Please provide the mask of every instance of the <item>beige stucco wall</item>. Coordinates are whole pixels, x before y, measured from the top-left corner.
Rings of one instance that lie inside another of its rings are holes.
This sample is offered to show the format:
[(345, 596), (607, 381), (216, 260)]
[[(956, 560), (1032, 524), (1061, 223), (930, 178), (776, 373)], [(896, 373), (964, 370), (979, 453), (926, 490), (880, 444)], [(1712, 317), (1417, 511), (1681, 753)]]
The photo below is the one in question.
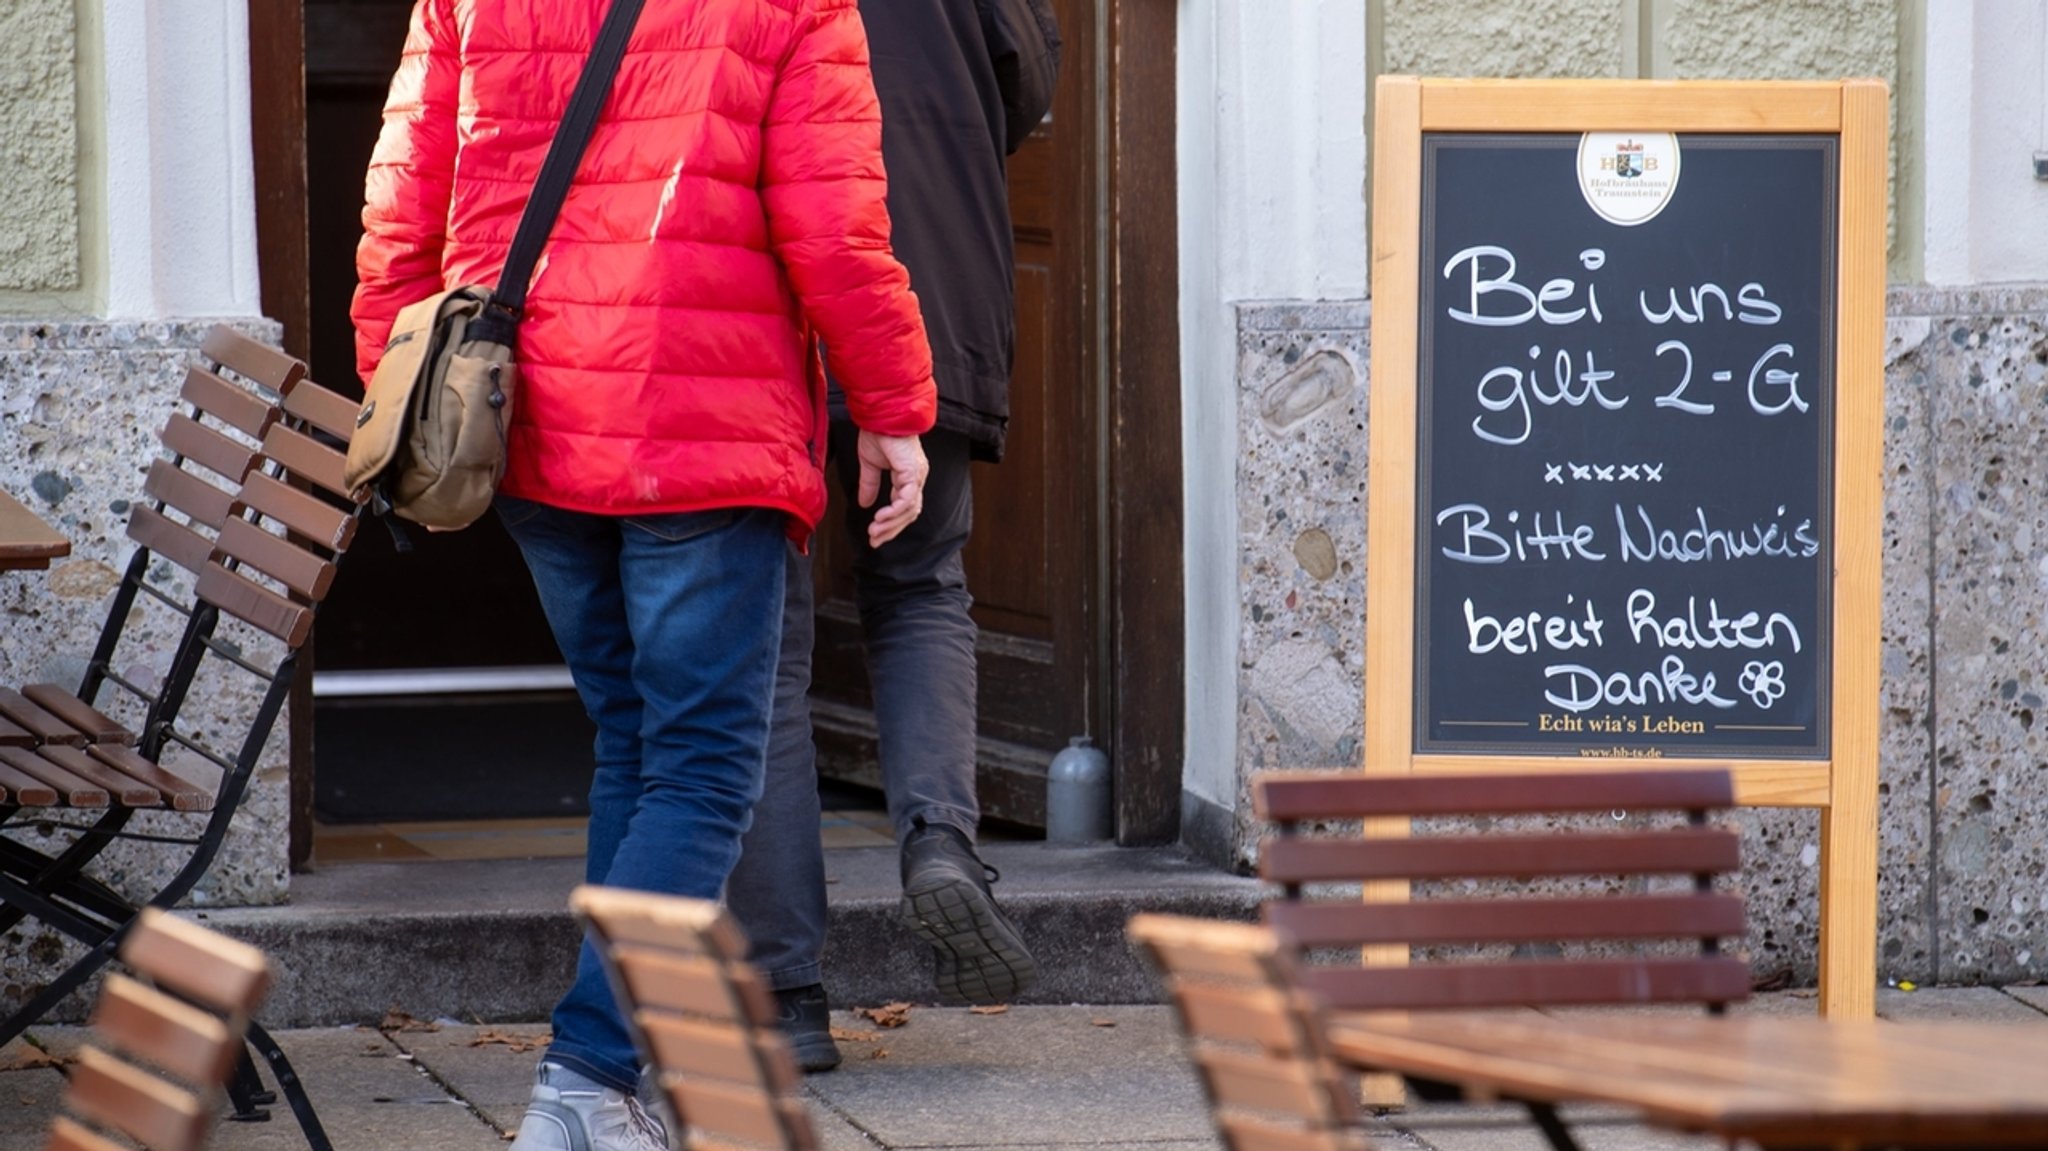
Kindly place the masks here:
[(81, 287), (82, 269), (78, 177), (76, 14), (73, 0), (8, 0), (0, 6), (0, 149), (0, 204), (6, 205), (0, 239), (0, 310), (20, 313), (43, 296), (50, 302)]
[(1509, 5), (1492, 0), (1378, 0), (1379, 20), (1368, 17), (1369, 28), (1378, 27), (1380, 72), (1434, 76), (1597, 77), (1635, 77), (1637, 0), (1527, 0)]
[[(1901, 40), (1912, 32), (1908, 0), (1520, 0), (1512, 5), (1490, 0), (1372, 0), (1370, 57), (1379, 73), (1448, 76), (1715, 79), (1828, 79), (1875, 76), (1885, 80), (1892, 92), (1893, 188), (1898, 186), (1903, 137), (1899, 111)], [(1894, 273), (1908, 273), (1897, 239), (1895, 206), (1892, 250)]]

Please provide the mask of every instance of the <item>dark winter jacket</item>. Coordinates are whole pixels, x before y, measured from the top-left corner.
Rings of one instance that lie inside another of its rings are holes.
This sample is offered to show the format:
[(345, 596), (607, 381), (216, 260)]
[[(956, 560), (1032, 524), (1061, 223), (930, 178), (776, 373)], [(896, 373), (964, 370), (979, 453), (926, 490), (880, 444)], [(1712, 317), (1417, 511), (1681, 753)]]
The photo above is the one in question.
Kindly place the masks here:
[(1004, 163), (1044, 117), (1052, 101), (1061, 44), (1050, 0), (859, 0), (882, 112), (882, 144), (895, 255), (908, 269), (929, 336), (940, 397), (938, 426), (968, 435), (977, 458), (996, 460), (1002, 455), (1015, 339), (1014, 252)]

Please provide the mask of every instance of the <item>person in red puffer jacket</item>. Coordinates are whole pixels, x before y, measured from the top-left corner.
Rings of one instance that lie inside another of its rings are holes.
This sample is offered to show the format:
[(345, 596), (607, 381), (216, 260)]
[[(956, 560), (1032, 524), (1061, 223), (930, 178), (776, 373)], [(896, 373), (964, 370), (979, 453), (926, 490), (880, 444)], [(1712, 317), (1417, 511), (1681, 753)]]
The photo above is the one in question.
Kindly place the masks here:
[[(522, 552), (597, 734), (586, 877), (593, 883), (717, 899), (760, 791), (783, 597), (783, 538), (806, 539), (823, 512), (826, 420), (822, 346), (858, 431), (859, 503), (879, 506), (869, 538), (879, 546), (917, 518), (927, 465), (917, 437), (933, 426), (937, 404), (927, 335), (905, 271), (891, 253), (877, 102), (855, 0), (646, 0), (599, 123), (532, 279), (518, 341), (520, 384), (496, 510)], [(360, 372), (370, 378), (399, 308), (451, 285), (493, 282), (606, 10), (608, 0), (418, 0), (368, 175), (354, 308)], [(639, 1062), (596, 955), (585, 943), (514, 1150), (650, 1151), (666, 1142), (635, 1099)]]

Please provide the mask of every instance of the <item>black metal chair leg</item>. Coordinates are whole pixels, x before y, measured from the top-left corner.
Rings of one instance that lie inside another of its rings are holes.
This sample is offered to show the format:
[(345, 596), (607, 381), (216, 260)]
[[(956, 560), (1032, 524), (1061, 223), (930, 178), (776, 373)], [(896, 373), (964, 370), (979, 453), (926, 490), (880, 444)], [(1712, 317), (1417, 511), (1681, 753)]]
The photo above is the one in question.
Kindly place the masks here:
[(245, 1046), (233, 1074), (226, 1085), (226, 1092), (234, 1109), (228, 1120), (235, 1122), (269, 1122), (272, 1113), (266, 1108), (275, 1102), (277, 1096), (264, 1086), (248, 1050)]
[(301, 1082), (281, 1048), (260, 1024), (250, 1021), (247, 1034), (247, 1043), (269, 1063), (274, 1081), (297, 1119), (311, 1151), (333, 1151), (333, 1147)]
[(1554, 1151), (1580, 1151), (1579, 1147), (1552, 1104), (1534, 1101), (1524, 1101), (1533, 1122), (1542, 1132)]

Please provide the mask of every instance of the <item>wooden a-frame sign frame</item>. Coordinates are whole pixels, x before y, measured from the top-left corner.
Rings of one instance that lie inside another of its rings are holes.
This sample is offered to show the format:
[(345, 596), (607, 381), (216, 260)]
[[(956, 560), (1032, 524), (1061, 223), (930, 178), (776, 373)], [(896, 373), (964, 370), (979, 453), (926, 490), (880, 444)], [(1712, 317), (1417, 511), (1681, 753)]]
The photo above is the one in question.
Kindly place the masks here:
[[(1726, 766), (1733, 772), (1739, 804), (1820, 808), (1820, 1009), (1828, 1017), (1868, 1017), (1874, 1013), (1875, 982), (1883, 378), (1888, 93), (1882, 82), (1740, 82), (1444, 80), (1389, 76), (1378, 80), (1373, 139), (1372, 302), (1369, 554), (1364, 768), (1371, 773), (1430, 773), (1615, 768)], [(1419, 277), (1425, 133), (1580, 133), (1593, 131), (1830, 135), (1838, 138), (1834, 344), (1832, 628), (1830, 735), (1825, 759), (1693, 758), (1594, 760), (1533, 755), (1449, 755), (1415, 750)], [(1404, 885), (1373, 885), (1367, 898), (1406, 898)], [(1406, 834), (1399, 823), (1369, 828), (1368, 834)]]

